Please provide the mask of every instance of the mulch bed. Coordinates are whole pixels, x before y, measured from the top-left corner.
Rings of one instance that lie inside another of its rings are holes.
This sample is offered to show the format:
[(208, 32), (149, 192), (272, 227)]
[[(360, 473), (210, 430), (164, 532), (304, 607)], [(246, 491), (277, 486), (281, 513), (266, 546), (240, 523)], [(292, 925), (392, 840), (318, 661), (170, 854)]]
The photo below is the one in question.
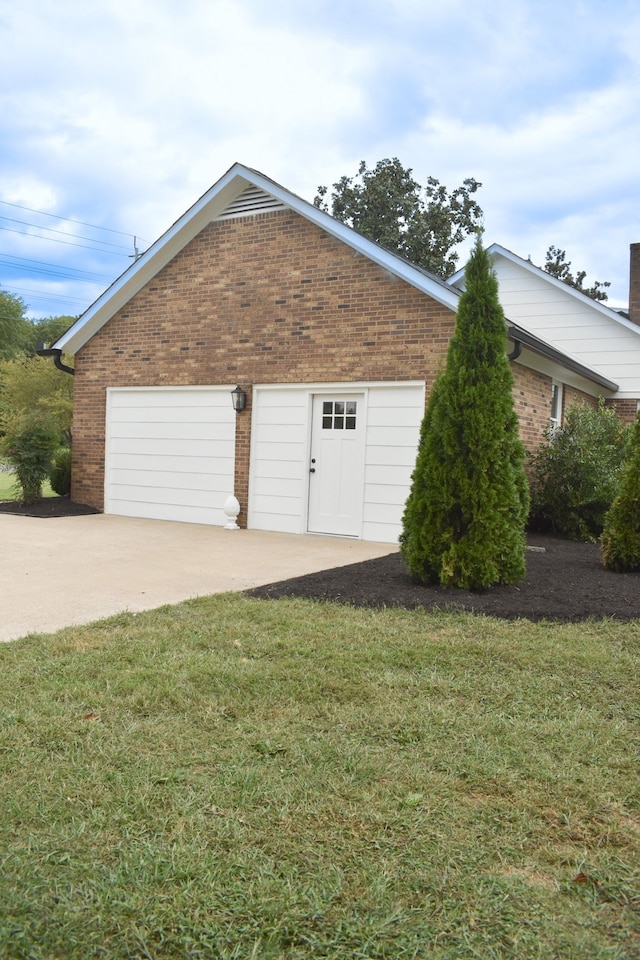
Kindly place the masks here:
[[(397, 552), (384, 557), (295, 578), (247, 591), (248, 596), (261, 599), (297, 597), (325, 600), (361, 607), (399, 607), (465, 611), (508, 619), (546, 620), (572, 622), (590, 619), (640, 620), (640, 572), (619, 575), (602, 569), (599, 545), (571, 541), (545, 534), (530, 533), (527, 539), (530, 546), (543, 549), (527, 552), (527, 573), (517, 586), (498, 586), (479, 592), (424, 586), (412, 580)], [(73, 502), (67, 497), (41, 499), (26, 507), (15, 501), (0, 502), (0, 512), (43, 518), (84, 515), (98, 513), (94, 508)]]
[(43, 518), (54, 517), (62, 517), (95, 514), (101, 512), (86, 505), (72, 502), (68, 497), (52, 497), (39, 499), (28, 505), (23, 504), (19, 501), (0, 501), (0, 513), (7, 513), (17, 515)]
[(530, 534), (527, 539), (530, 546), (543, 548), (544, 552), (527, 551), (527, 573), (518, 586), (497, 586), (479, 592), (423, 586), (411, 578), (398, 553), (348, 566), (312, 574), (251, 590), (247, 595), (257, 598), (300, 597), (334, 601), (359, 607), (385, 607), (420, 608), (472, 612), (510, 620), (519, 619), (576, 622), (588, 619), (640, 620), (640, 572), (619, 575), (602, 569), (599, 545), (581, 543), (541, 534)]

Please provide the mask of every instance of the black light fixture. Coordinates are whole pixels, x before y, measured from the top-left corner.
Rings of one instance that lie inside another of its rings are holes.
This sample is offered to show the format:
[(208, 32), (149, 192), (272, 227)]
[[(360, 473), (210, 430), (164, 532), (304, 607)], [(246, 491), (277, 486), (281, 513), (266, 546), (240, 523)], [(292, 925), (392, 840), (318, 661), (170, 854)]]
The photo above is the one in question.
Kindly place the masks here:
[(242, 412), (245, 409), (247, 400), (247, 393), (238, 385), (231, 393), (233, 407), (236, 413)]

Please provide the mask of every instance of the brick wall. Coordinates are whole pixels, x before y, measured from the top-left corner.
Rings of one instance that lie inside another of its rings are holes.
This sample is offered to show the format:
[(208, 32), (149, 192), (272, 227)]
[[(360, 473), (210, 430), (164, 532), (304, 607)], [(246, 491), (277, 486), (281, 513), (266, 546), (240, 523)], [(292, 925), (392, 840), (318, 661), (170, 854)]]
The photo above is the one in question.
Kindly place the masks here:
[(579, 403), (586, 404), (595, 408), (598, 404), (598, 399), (576, 388), (569, 385), (564, 385), (563, 390), (563, 415), (573, 405)]
[(246, 511), (249, 465), (251, 384), (259, 383), (426, 379), (429, 385), (441, 363), (455, 324), (455, 313), (424, 295), (289, 210), (210, 224), (76, 354), (73, 485), (72, 499), (103, 508), (106, 386), (240, 384), (249, 394), (248, 410), (237, 416), (236, 495)]
[(617, 400), (613, 399), (606, 402), (607, 404), (613, 406), (619, 418), (626, 424), (630, 424), (634, 422), (636, 417), (638, 401), (634, 399)]
[(528, 450), (535, 450), (542, 440), (550, 421), (551, 403), (551, 377), (522, 366), (516, 362), (511, 365), (514, 378), (514, 406), (519, 419), (520, 429), (520, 438)]

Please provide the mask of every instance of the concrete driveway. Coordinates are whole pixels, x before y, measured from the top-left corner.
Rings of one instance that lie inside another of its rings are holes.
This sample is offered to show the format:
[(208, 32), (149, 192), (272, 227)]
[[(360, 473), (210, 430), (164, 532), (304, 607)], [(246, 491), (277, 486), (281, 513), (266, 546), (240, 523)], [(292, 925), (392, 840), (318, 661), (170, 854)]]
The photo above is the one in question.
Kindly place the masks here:
[(241, 590), (297, 576), (387, 555), (395, 550), (394, 545), (308, 535), (298, 536), (250, 530), (228, 531), (218, 527), (100, 515), (42, 519), (0, 514), (0, 640), (9, 640), (35, 632), (51, 632), (68, 625), (87, 623), (124, 611), (141, 611), (203, 595)]

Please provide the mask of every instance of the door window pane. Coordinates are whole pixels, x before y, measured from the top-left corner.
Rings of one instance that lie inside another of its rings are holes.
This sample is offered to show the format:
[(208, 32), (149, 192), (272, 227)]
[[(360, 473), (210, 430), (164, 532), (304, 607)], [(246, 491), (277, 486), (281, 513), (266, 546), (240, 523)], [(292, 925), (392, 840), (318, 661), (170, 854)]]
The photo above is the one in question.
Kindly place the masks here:
[(339, 401), (323, 401), (322, 408), (322, 429), (349, 430), (355, 430), (357, 417), (357, 401)]

